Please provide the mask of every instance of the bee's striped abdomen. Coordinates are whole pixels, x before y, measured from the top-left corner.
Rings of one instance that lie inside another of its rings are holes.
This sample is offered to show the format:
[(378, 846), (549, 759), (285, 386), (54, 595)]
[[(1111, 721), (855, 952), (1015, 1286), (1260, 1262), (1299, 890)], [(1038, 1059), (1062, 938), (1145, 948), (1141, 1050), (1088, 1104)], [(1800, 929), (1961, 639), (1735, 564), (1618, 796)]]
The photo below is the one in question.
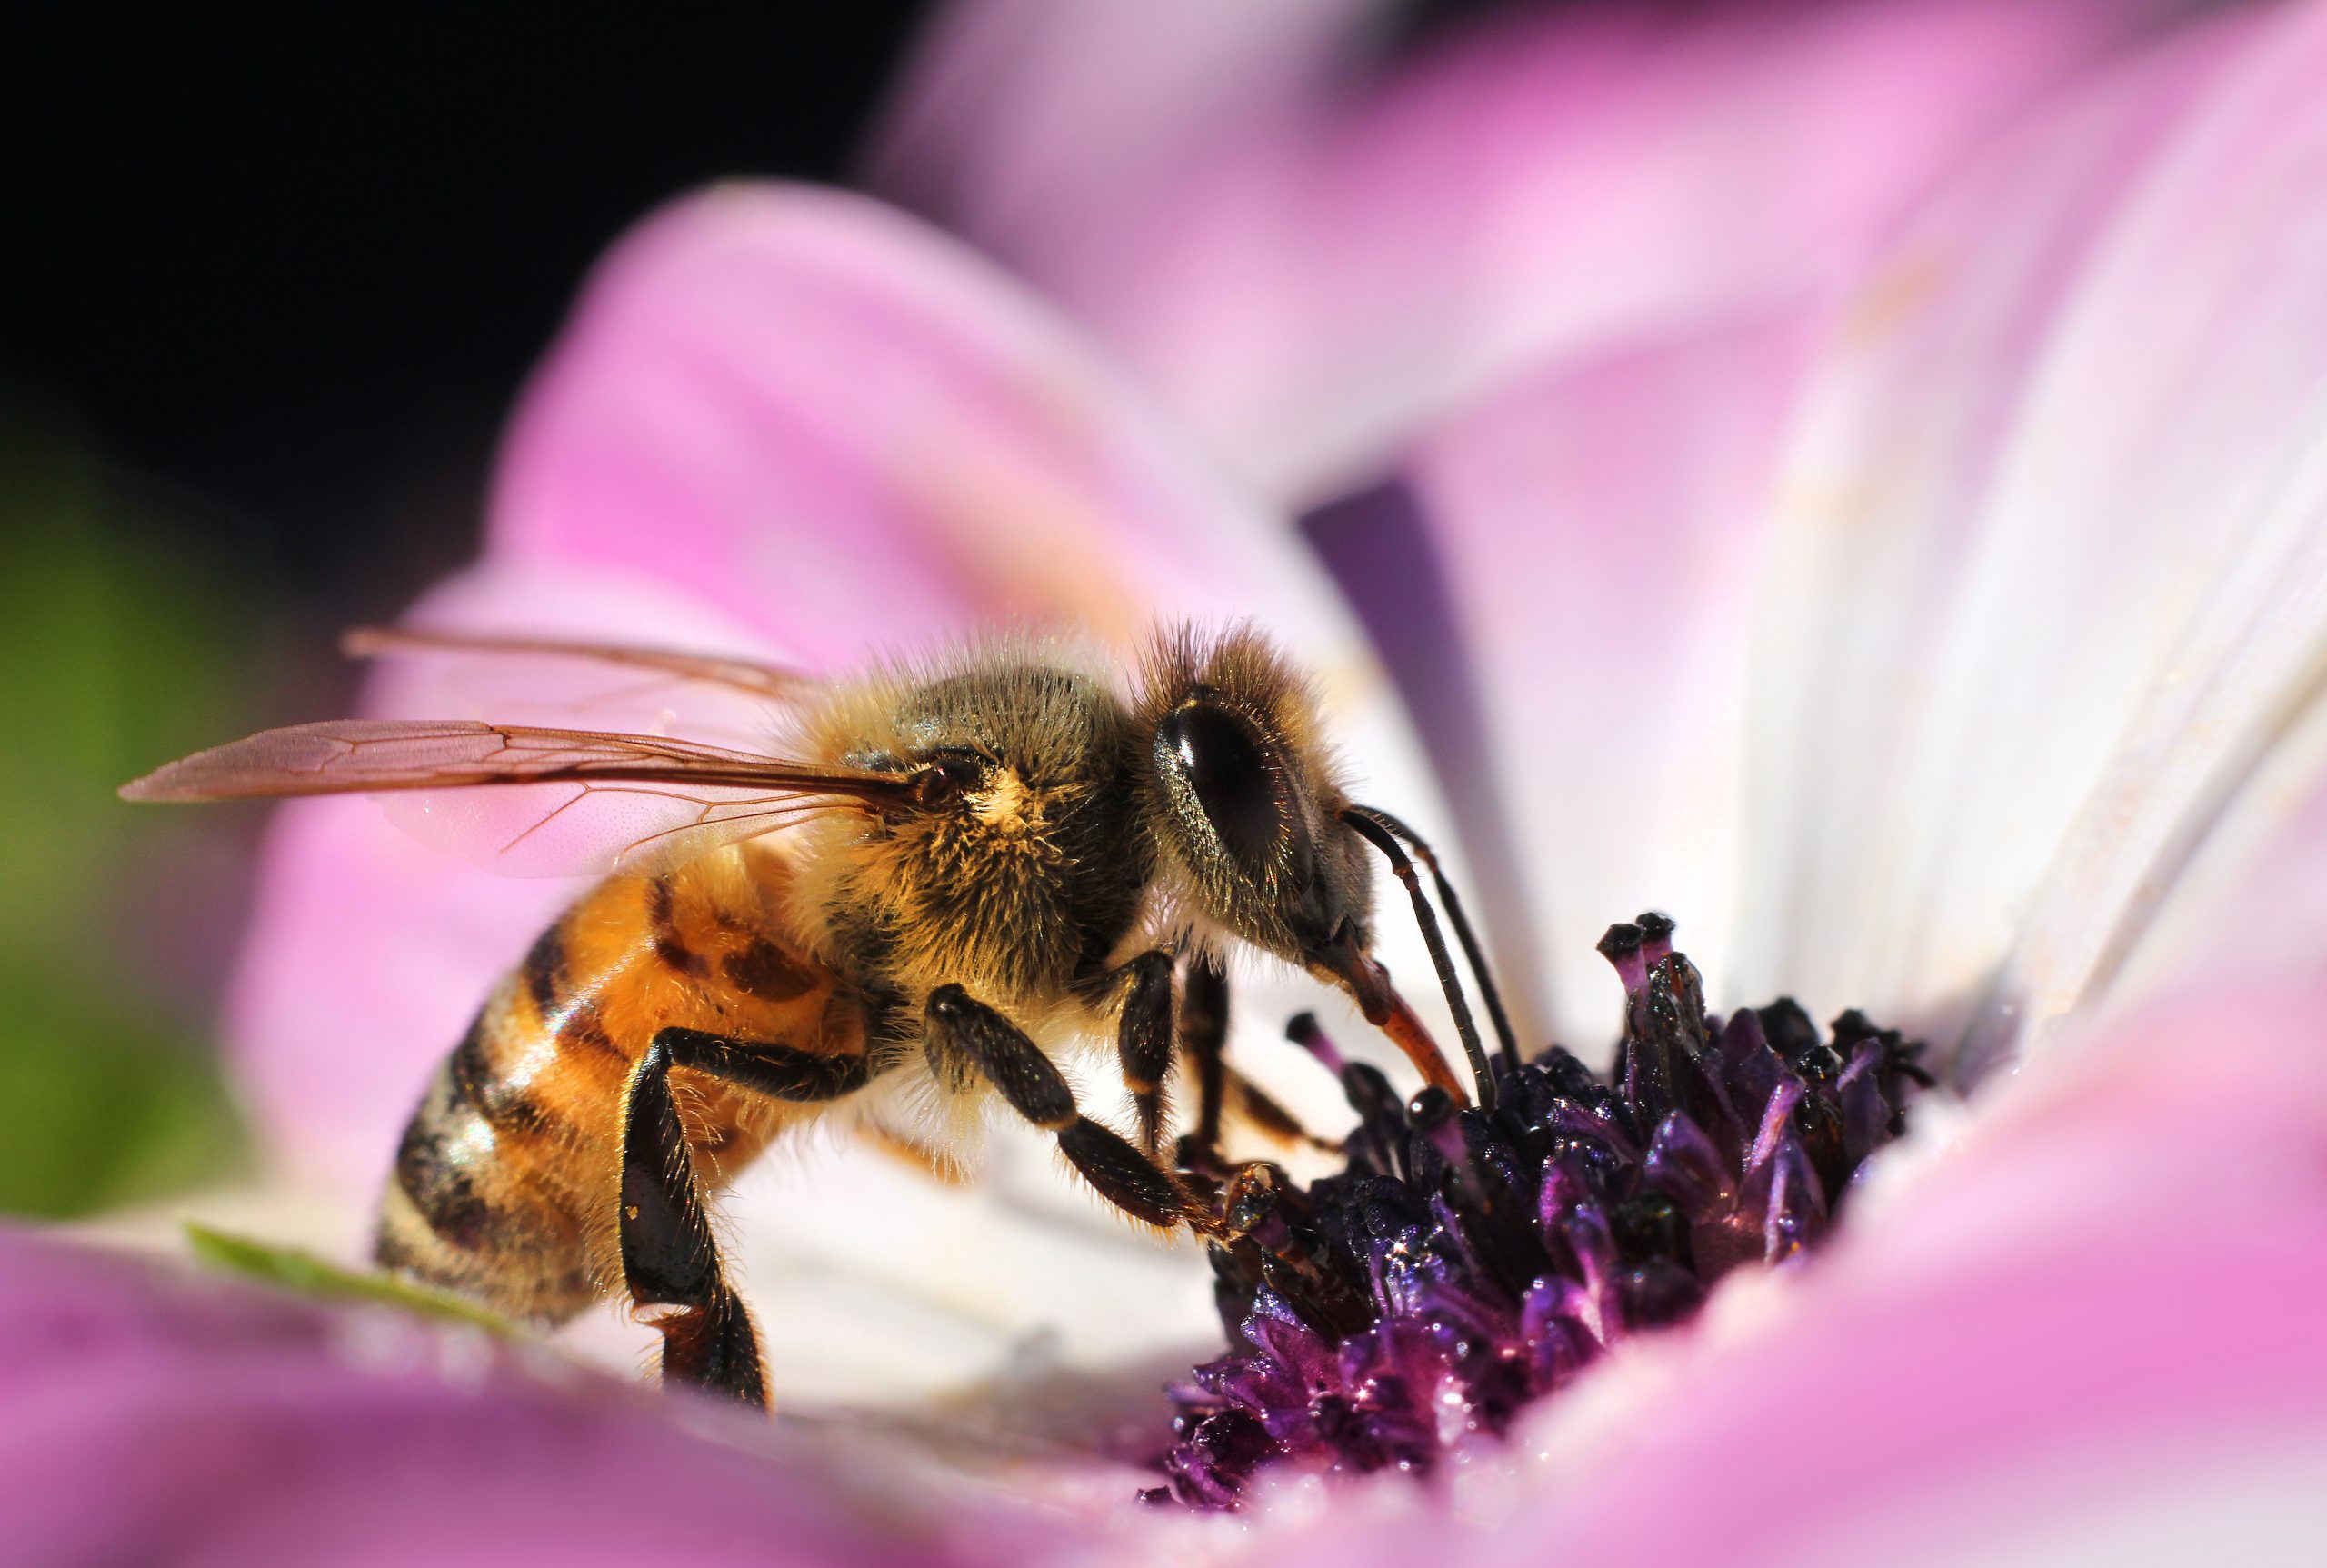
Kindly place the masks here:
[[(657, 1032), (674, 1025), (806, 1050), (862, 1050), (863, 1031), (835, 998), (832, 974), (775, 939), (764, 884), (774, 867), (731, 851), (663, 878), (617, 878), (602, 884), (545, 931), (495, 991), (432, 1080), (401, 1142), (381, 1210), (375, 1253), (381, 1265), (476, 1299), (513, 1316), (554, 1323), (605, 1294), (620, 1282), (616, 1215), (624, 1098), (630, 1074)], [(688, 1133), (698, 1167), (715, 1183), (756, 1153), (782, 1121), (814, 1109), (749, 1099), (711, 1085), (687, 1098)]]
[[(520, 989), (527, 978), (523, 971), (502, 984), (436, 1073), (404, 1134), (381, 1212), (376, 1251), (379, 1263), (483, 1301), (514, 1316), (554, 1322), (571, 1316), (596, 1296), (581, 1195), (558, 1167), (568, 1144), (591, 1142), (550, 1108), (539, 1066), (546, 1058), (559, 1074), (573, 1070), (564, 1058), (579, 1054), (567, 1031), (550, 1030)], [(609, 1040), (600, 1048), (607, 1093), (618, 1104), (625, 1061)]]

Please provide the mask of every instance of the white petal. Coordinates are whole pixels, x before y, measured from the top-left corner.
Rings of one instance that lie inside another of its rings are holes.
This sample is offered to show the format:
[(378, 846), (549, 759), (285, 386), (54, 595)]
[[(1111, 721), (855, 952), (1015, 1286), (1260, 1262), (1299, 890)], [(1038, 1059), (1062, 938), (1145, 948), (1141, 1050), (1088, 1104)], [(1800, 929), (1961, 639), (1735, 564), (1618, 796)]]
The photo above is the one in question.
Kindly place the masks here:
[[(1443, 734), (1449, 697), (1424, 704), (1423, 730), (1455, 776), (1473, 766), (1489, 782), (1491, 805), (1457, 795), (1490, 894), (1523, 879), (1524, 924), (1512, 920), (1509, 895), (1488, 902), (1518, 999), (1563, 1039), (1590, 1043), (1610, 1038), (1623, 990), (1593, 947), (1606, 925), (1656, 907), (1680, 921), (1682, 944), (1717, 975), (1733, 943), (1746, 645), (1766, 502), (1813, 318), (1790, 315), (1563, 370), (1512, 391), (1432, 434), (1409, 469), (1442, 561), (1467, 673), (1480, 694), (1479, 737)], [(1498, 843), (1516, 852), (1497, 862), (1487, 847)]]
[(1993, 1053), (2087, 994), (2141, 914), (2142, 886), (2202, 830), (2225, 791), (2255, 760), (2313, 652), (2327, 573), (2327, 464), (2319, 460), (2327, 395), (2327, 242), (2317, 166), (2327, 103), (2310, 90), (2327, 44), (2327, 14), (2192, 37), (2120, 75), (1977, 167), (1896, 244), (1829, 350), (1788, 475), (1764, 634), (1753, 895), (1769, 944), (1751, 957), (1746, 983), (1886, 1007), (1929, 1029), (1965, 1019), (2016, 942), (2011, 973), (1976, 1009), (1981, 1052)]

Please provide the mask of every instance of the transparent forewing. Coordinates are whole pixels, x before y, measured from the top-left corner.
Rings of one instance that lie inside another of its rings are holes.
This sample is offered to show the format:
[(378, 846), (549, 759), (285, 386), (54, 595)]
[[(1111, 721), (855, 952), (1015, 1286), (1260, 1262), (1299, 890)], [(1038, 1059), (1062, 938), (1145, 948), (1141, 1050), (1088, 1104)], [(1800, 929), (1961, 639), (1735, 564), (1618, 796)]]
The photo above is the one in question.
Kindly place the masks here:
[(773, 832), (836, 803), (833, 799), (745, 791), (730, 786), (593, 780), (480, 789), (424, 789), (378, 796), (378, 804), (389, 821), (424, 844), (504, 875), (530, 878), (659, 872), (719, 847)]
[(656, 736), (677, 736), (753, 753), (764, 749), (784, 727), (788, 713), (820, 688), (815, 678), (794, 670), (714, 654), (659, 647), (610, 645), (575, 640), (490, 635), (418, 627), (355, 628), (343, 638), (342, 648), (352, 656), (385, 661), (388, 684), (376, 694), (404, 712)]
[(355, 793), (380, 794), (393, 819), (424, 840), (510, 875), (562, 875), (654, 867), (779, 828), (814, 810), (903, 802), (907, 790), (901, 774), (813, 766), (671, 737), (444, 721), (333, 721), (270, 731), (173, 763), (123, 789), (125, 798), (145, 801), (191, 801)]

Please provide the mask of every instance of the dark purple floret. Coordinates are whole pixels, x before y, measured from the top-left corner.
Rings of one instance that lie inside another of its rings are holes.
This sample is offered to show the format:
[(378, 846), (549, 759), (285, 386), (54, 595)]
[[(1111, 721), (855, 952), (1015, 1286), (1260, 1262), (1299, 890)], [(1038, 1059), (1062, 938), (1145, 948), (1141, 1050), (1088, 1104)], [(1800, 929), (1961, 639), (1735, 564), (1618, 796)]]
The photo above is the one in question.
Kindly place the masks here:
[(1235, 1508), (1258, 1470), (1284, 1462), (1327, 1473), (1431, 1472), (1460, 1444), (1502, 1435), (1520, 1409), (1554, 1391), (1618, 1339), (1689, 1317), (1721, 1274), (1744, 1263), (1783, 1263), (1820, 1239), (1866, 1155), (1903, 1131), (1905, 1095), (1930, 1082), (1898, 1034), (1844, 1012), (1823, 1036), (1791, 998), (1721, 1021), (1706, 1014), (1697, 970), (1672, 946), (1673, 922), (1651, 914), (1612, 928), (1599, 945), (1627, 987), (1626, 1030), (1607, 1080), (1557, 1046), (1524, 1064), (1498, 1058), (1495, 1109), (1459, 1109), (1435, 1088), (1403, 1103), (1375, 1068), (1343, 1059), (1306, 1016), (1288, 1032), (1338, 1074), (1358, 1122), (1346, 1137), (1347, 1169), (1303, 1187), (1275, 1166), (1248, 1166), (1220, 1183), (1216, 1208), (1227, 1238), (1211, 1245), (1217, 1303), (1232, 1349), (1172, 1389), (1176, 1440), (1161, 1462), (1169, 1482), (1144, 1495), (1210, 1508)]

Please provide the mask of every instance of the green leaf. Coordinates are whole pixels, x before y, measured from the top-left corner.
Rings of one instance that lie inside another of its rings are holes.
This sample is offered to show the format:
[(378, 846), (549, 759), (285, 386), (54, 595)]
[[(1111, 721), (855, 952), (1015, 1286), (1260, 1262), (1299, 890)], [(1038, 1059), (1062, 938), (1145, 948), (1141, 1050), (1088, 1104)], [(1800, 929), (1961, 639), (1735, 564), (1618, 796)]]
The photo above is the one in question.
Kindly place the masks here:
[(508, 1340), (535, 1337), (516, 1323), (459, 1297), (411, 1283), (384, 1273), (354, 1272), (309, 1253), (222, 1232), (195, 1222), (186, 1222), (184, 1226), (191, 1252), (205, 1264), (313, 1299), (380, 1303), (479, 1328)]

